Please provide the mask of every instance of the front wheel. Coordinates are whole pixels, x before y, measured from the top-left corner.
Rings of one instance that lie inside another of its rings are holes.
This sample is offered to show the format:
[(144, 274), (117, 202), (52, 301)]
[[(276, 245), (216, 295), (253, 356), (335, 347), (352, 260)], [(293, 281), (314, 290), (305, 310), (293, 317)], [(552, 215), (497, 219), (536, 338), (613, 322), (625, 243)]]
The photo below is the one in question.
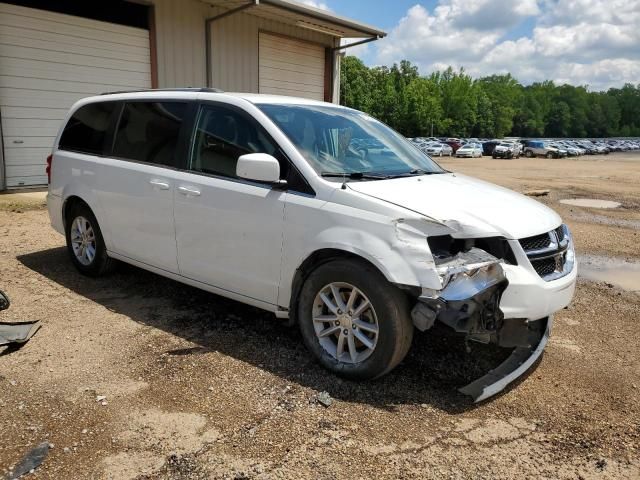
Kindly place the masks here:
[(83, 204), (75, 204), (71, 209), (66, 220), (66, 240), (68, 252), (75, 267), (84, 275), (95, 277), (108, 273), (114, 269), (115, 261), (108, 257), (105, 245), (99, 225), (93, 213), (89, 207)]
[(553, 157), (553, 153), (551, 152), (549, 152), (545, 155), (547, 159), (552, 159)]
[(301, 291), (298, 307), (298, 319), (305, 344), (321, 365), (333, 372), (350, 379), (370, 379), (382, 376), (392, 370), (405, 356), (411, 344), (413, 329), (406, 296), (398, 289), (387, 281), (373, 266), (359, 260), (335, 260), (320, 266), (309, 275)]
[(530, 158), (534, 157), (533, 156), (533, 152), (530, 150), (526, 150), (525, 153), (525, 157)]

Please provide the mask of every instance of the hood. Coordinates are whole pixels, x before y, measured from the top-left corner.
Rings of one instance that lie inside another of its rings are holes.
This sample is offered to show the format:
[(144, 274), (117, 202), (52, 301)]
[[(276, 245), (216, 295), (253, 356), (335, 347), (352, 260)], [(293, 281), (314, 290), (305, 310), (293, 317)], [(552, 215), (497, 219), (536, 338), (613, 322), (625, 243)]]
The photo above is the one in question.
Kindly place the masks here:
[(502, 236), (512, 239), (519, 239), (547, 232), (559, 226), (562, 220), (554, 211), (542, 204), (528, 197), (493, 184), (455, 173), (447, 173), (364, 182), (351, 182), (347, 185), (354, 191), (374, 197), (408, 209), (441, 222), (467, 236)]

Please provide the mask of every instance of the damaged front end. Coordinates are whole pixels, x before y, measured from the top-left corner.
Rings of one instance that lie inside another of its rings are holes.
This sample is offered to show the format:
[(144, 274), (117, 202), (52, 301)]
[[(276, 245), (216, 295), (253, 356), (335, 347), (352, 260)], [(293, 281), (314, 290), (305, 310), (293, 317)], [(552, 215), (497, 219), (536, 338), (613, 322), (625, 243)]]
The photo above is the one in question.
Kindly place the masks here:
[(514, 348), (513, 353), (499, 366), (484, 376), (459, 390), (479, 402), (499, 392), (528, 369), (542, 353), (548, 337), (551, 322), (546, 319), (532, 322), (519, 319), (505, 319), (500, 307), (500, 300), (509, 283), (501, 264), (503, 260), (478, 247), (471, 247), (454, 255), (434, 257), (442, 288), (436, 291), (424, 289), (412, 311), (413, 324), (422, 332), (432, 327), (436, 320), (465, 335), (467, 340), (495, 344), (501, 347)]

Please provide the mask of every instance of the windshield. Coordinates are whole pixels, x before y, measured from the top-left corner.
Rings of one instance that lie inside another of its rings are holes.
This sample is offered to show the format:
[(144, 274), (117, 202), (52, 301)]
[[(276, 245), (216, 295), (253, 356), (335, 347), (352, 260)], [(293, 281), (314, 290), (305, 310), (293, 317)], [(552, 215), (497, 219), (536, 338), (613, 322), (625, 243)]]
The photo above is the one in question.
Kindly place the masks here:
[(443, 169), (402, 136), (385, 125), (364, 113), (347, 109), (321, 105), (296, 105), (262, 104), (258, 106), (288, 137), (315, 170), (320, 174), (327, 176), (334, 174), (376, 174), (384, 177), (422, 173), (445, 173)]

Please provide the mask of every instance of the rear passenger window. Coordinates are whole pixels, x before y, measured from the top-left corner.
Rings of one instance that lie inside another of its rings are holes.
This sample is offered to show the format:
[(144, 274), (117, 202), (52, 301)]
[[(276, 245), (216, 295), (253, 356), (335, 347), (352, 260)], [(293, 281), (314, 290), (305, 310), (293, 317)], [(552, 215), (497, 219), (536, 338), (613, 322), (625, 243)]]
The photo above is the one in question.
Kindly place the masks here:
[(63, 150), (67, 150), (91, 154), (102, 154), (107, 133), (111, 120), (112, 116), (117, 104), (114, 102), (100, 102), (86, 105), (78, 109), (73, 115), (65, 127), (59, 143), (59, 148)]
[[(243, 115), (235, 110), (222, 106), (203, 106), (199, 112), (191, 158), (190, 169), (200, 172), (229, 177), (236, 177), (236, 168), (238, 157), (248, 153), (266, 153), (278, 157), (277, 149), (258, 124), (247, 115)], [(283, 163), (281, 160), (281, 173), (286, 173)]]
[(187, 104), (176, 102), (131, 102), (125, 104), (117, 128), (114, 141), (113, 156), (120, 158), (162, 165), (173, 165), (175, 152), (178, 141), (179, 132), (185, 115)]

